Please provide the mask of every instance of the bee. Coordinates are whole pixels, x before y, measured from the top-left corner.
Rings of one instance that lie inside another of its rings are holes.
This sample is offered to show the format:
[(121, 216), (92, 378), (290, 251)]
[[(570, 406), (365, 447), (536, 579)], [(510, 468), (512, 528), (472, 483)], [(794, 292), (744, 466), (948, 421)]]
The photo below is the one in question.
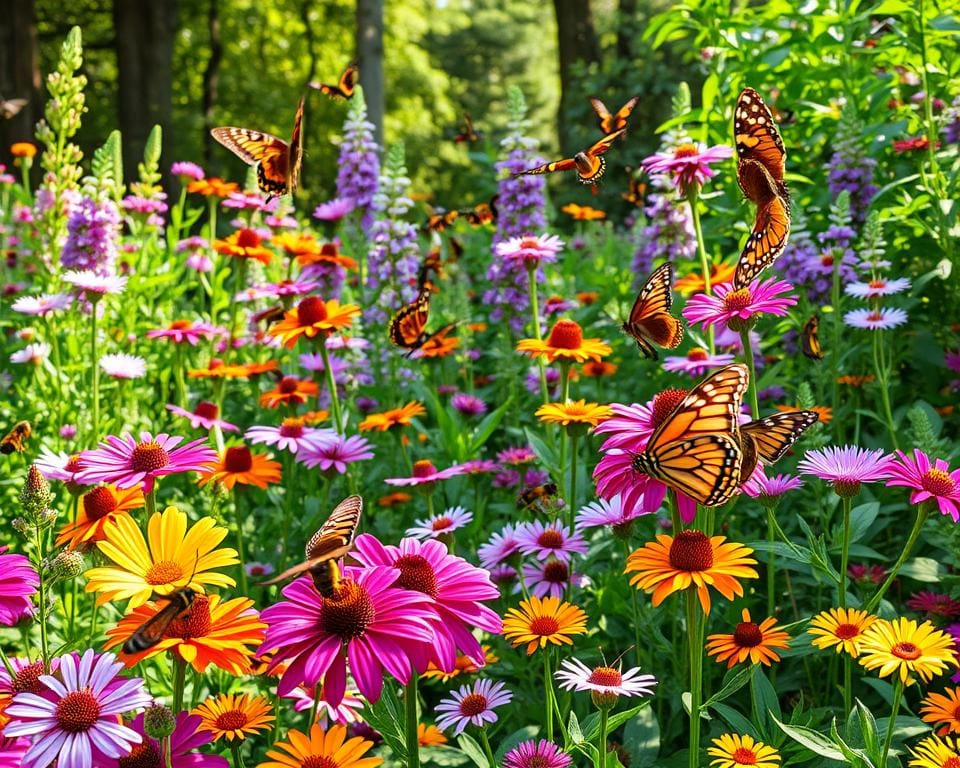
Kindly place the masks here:
[(189, 617), (197, 593), (191, 587), (183, 587), (172, 592), (164, 598), (168, 603), (154, 615), (140, 626), (124, 644), (122, 649), (125, 654), (134, 654), (142, 652), (157, 644), (163, 637), (164, 633), (172, 622), (177, 619)]
[(544, 502), (548, 499), (556, 496), (558, 492), (558, 486), (554, 483), (550, 482), (542, 485), (532, 486), (527, 488), (520, 493), (517, 500), (517, 509), (529, 509), (540, 502)]
[(29, 421), (24, 420), (19, 422), (11, 429), (9, 433), (0, 440), (0, 453), (9, 455), (14, 452), (22, 453), (25, 449), (27, 440), (32, 436), (32, 428)]

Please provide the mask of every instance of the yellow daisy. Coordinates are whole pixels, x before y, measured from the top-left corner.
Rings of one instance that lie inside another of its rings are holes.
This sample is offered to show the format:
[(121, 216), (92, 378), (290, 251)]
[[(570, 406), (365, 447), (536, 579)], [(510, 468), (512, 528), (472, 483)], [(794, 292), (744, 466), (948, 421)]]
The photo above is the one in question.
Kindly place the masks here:
[(910, 749), (912, 757), (908, 765), (912, 768), (960, 768), (960, 746), (956, 740), (948, 737), (942, 739), (936, 736), (929, 736), (917, 744), (916, 749)]
[(864, 611), (855, 609), (831, 608), (820, 613), (811, 620), (808, 632), (816, 636), (811, 642), (818, 648), (825, 650), (835, 646), (837, 653), (844, 652), (857, 659), (864, 633), (878, 618)]
[(598, 361), (612, 352), (611, 347), (598, 338), (585, 339), (580, 325), (574, 321), (561, 318), (554, 326), (546, 340), (532, 338), (519, 340), (516, 350), (525, 353), (534, 358), (542, 358), (551, 363), (558, 359), (567, 362), (584, 362), (588, 360)]
[(914, 683), (913, 673), (928, 682), (935, 676), (943, 674), (951, 666), (956, 667), (958, 663), (953, 639), (948, 633), (938, 630), (928, 620), (919, 625), (916, 621), (900, 617), (892, 621), (878, 620), (865, 632), (860, 646), (861, 654), (859, 661), (866, 668), (878, 671), (880, 678), (896, 673), (902, 682), (908, 685)]
[(602, 421), (613, 415), (612, 409), (608, 406), (595, 403), (588, 403), (583, 399), (576, 401), (568, 401), (564, 403), (547, 403), (539, 407), (535, 414), (544, 423), (558, 423), (564, 426), (577, 425), (585, 425), (596, 426)]
[(751, 766), (755, 768), (777, 768), (780, 764), (780, 756), (776, 749), (754, 740), (750, 735), (724, 734), (711, 742), (716, 746), (707, 748), (708, 755), (717, 758), (710, 762), (720, 768), (736, 768), (740, 766)]
[(571, 635), (585, 634), (587, 616), (583, 610), (569, 602), (562, 602), (556, 597), (541, 598), (533, 596), (528, 600), (521, 601), (519, 609), (513, 607), (507, 611), (503, 623), (503, 636), (515, 646), (527, 643), (527, 654), (532, 654), (538, 647), (542, 649), (549, 643), (557, 645), (572, 645)]
[(232, 741), (245, 739), (247, 735), (253, 735), (268, 727), (274, 719), (269, 702), (262, 696), (252, 696), (248, 694), (222, 694), (209, 698), (196, 707), (191, 713), (202, 718), (197, 730), (212, 732), (214, 743), (222, 738)]

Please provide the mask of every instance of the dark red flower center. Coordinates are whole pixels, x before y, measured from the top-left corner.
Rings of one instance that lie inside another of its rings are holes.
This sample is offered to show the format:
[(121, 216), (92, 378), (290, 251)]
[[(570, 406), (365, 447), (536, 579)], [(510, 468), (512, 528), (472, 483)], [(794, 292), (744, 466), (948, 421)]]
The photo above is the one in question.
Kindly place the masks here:
[(253, 465), (252, 455), (248, 447), (244, 446), (235, 446), (227, 449), (224, 456), (223, 464), (226, 471), (232, 473), (241, 473), (250, 471)]
[(331, 597), (324, 597), (320, 623), (320, 628), (327, 633), (339, 636), (344, 642), (363, 636), (367, 628), (376, 618), (375, 608), (371, 596), (364, 587), (350, 580), (342, 580)]
[(921, 482), (923, 489), (935, 496), (942, 497), (950, 496), (956, 489), (956, 483), (947, 472), (939, 469), (930, 469), (923, 476)]
[(338, 763), (332, 756), (310, 755), (305, 758), (300, 764), (301, 768), (339, 768)]
[(218, 406), (215, 403), (207, 401), (200, 401), (195, 407), (193, 412), (196, 416), (207, 419), (214, 420), (218, 418), (219, 410)]
[(47, 689), (39, 680), (39, 676), (44, 674), (44, 668), (42, 660), (27, 665), (15, 673), (11, 681), (11, 690), (14, 695), (20, 693), (26, 692), (38, 694)]
[(285, 418), (282, 423), (279, 430), (280, 435), (284, 437), (295, 438), (301, 438), (304, 433), (304, 420), (301, 418)]
[(414, 478), (425, 478), (434, 475), (437, 471), (435, 466), (430, 460), (418, 460), (413, 464), (412, 473)]
[(739, 747), (732, 753), (731, 757), (735, 764), (742, 765), (755, 765), (757, 762), (757, 754), (751, 750), (744, 747)]
[(192, 326), (192, 322), (188, 320), (184, 320), (176, 320), (170, 323), (169, 330), (189, 330)]
[(736, 627), (733, 636), (734, 642), (740, 647), (752, 648), (761, 644), (763, 640), (763, 635), (758, 625), (752, 622), (740, 622)]
[(431, 525), (432, 531), (443, 531), (453, 526), (453, 521), (450, 517), (442, 516), (432, 521)]
[(534, 755), (526, 760), (524, 764), (526, 768), (552, 768), (553, 763), (548, 757), (541, 755)]
[(544, 581), (556, 584), (563, 584), (568, 580), (569, 574), (569, 570), (566, 564), (559, 560), (551, 560), (545, 567), (543, 573)]
[(832, 254), (826, 253), (821, 255), (821, 265), (825, 267), (832, 267), (834, 263), (834, 259)]
[(688, 393), (688, 390), (676, 388), (672, 388), (661, 391), (654, 396), (652, 410), (652, 423), (656, 426), (662, 423), (676, 408)]
[(860, 634), (860, 630), (857, 625), (846, 623), (838, 625), (834, 631), (835, 636), (839, 639), (844, 640), (848, 640), (858, 636)]
[(533, 618), (529, 625), (530, 634), (542, 636), (550, 636), (556, 634), (559, 629), (559, 623), (554, 617), (546, 616)]
[(745, 287), (730, 292), (725, 295), (723, 301), (724, 310), (728, 312), (733, 312), (737, 313), (749, 307), (753, 300), (752, 294), (749, 288)]
[(563, 349), (580, 349), (583, 341), (583, 335), (581, 326), (572, 320), (562, 319), (556, 323), (551, 331), (547, 340), (547, 345), (554, 348)]
[(104, 486), (100, 486), (88, 492), (82, 497), (82, 501), (84, 512), (89, 520), (98, 520), (108, 515), (116, 510), (118, 505), (115, 495), (110, 489)]
[(159, 743), (153, 739), (148, 737), (141, 743), (133, 746), (130, 752), (127, 756), (123, 757), (118, 760), (118, 768), (163, 768), (164, 763), (162, 754), (159, 747)]
[(259, 247), (261, 243), (261, 239), (257, 232), (247, 228), (242, 228), (237, 233), (237, 245), (242, 248), (254, 248)]
[(80, 457), (75, 455), (70, 457), (66, 463), (64, 467), (64, 471), (73, 474), (78, 472), (81, 468)]
[(537, 543), (540, 547), (548, 549), (557, 549), (563, 547), (564, 539), (562, 533), (555, 529), (547, 528), (537, 537)]
[(327, 320), (328, 314), (325, 302), (321, 298), (314, 296), (310, 296), (300, 301), (297, 307), (298, 319), (301, 325), (305, 326), (310, 325)]
[(488, 698), (479, 693), (470, 693), (461, 700), (460, 707), (460, 714), (465, 717), (470, 717), (478, 715), (487, 710), (488, 706)]
[(880, 279), (871, 280), (868, 284), (868, 287), (875, 290), (884, 288), (886, 285), (886, 281)]
[(421, 555), (404, 555), (397, 559), (393, 566), (401, 570), (400, 575), (396, 582), (396, 586), (426, 594), (434, 598), (438, 596), (438, 586), (435, 572), (428, 560)]
[(704, 533), (694, 530), (686, 530), (679, 533), (672, 542), (669, 552), (669, 562), (672, 567), (678, 570), (692, 572), (709, 570), (713, 566), (714, 556), (712, 545), (709, 539)]
[(289, 377), (289, 376), (281, 379), (277, 386), (278, 391), (282, 394), (292, 394), (298, 392), (299, 380), (295, 377)]
[(594, 669), (588, 678), (588, 682), (595, 685), (610, 687), (620, 686), (622, 683), (622, 675), (618, 670), (609, 667), (599, 666)]
[(98, 720), (101, 709), (99, 702), (89, 689), (68, 692), (59, 702), (56, 708), (55, 715), (60, 728), (69, 733), (80, 733), (89, 730)]
[(708, 351), (700, 347), (694, 347), (687, 353), (687, 360), (695, 362), (702, 361), (708, 359)]
[(320, 249), (320, 255), (329, 258), (335, 258), (339, 257), (339, 251), (337, 243), (323, 243)]
[(219, 715), (215, 721), (215, 725), (218, 730), (225, 731), (233, 731), (241, 729), (248, 723), (249, 719), (244, 712), (237, 710), (230, 710)]
[(910, 661), (918, 659), (922, 655), (921, 651), (914, 643), (906, 642), (899, 642), (892, 647), (891, 653), (899, 658)]
[(539, 250), (540, 246), (539, 240), (535, 238), (525, 238), (520, 241), (519, 248), (525, 250), (531, 249), (532, 250)]
[(699, 153), (698, 148), (693, 144), (685, 143), (678, 146), (674, 151), (674, 158), (679, 159), (697, 156)]
[(135, 447), (131, 455), (130, 464), (131, 468), (137, 472), (150, 473), (163, 468), (170, 463), (170, 458), (165, 449), (155, 442), (140, 442)]
[(211, 618), (209, 606), (209, 598), (205, 595), (197, 595), (187, 616), (175, 619), (169, 624), (164, 634), (167, 637), (187, 640), (193, 638), (207, 636), (211, 629)]

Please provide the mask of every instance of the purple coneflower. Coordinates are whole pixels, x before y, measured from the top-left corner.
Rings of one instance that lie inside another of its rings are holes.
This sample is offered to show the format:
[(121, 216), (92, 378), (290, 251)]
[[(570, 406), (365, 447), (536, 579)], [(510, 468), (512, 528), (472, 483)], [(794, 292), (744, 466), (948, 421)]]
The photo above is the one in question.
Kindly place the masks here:
[[(610, 405), (614, 415), (600, 423), (593, 432), (599, 435), (610, 435), (601, 446), (601, 450), (622, 449), (632, 452), (641, 452), (656, 426), (655, 413), (661, 418), (669, 415), (669, 411), (663, 412), (668, 397), (671, 405), (676, 406), (686, 390), (672, 389), (658, 394), (649, 403), (627, 405), (616, 403)], [(657, 402), (662, 403), (658, 409)]]
[(557, 254), (562, 250), (564, 243), (557, 235), (543, 235), (516, 237), (497, 243), (494, 249), (496, 254), (506, 262), (524, 266), (526, 268), (556, 261)]
[(473, 513), (460, 506), (447, 509), (443, 512), (430, 518), (419, 520), (411, 527), (406, 530), (405, 535), (420, 539), (437, 538), (469, 525), (473, 518)]
[(410, 477), (398, 478), (388, 478), (383, 481), (389, 485), (402, 486), (414, 486), (432, 483), (463, 474), (462, 466), (455, 464), (443, 470), (438, 470), (430, 460), (420, 460), (413, 463), (413, 472)]
[(588, 546), (581, 533), (570, 529), (557, 522), (547, 525), (540, 521), (533, 521), (518, 524), (516, 534), (520, 551), (527, 555), (533, 555), (541, 559), (545, 559), (551, 555), (564, 562), (568, 562), (572, 554), (586, 554)]
[(611, 527), (615, 535), (629, 532), (632, 527), (632, 521), (645, 514), (641, 507), (636, 505), (630, 506), (624, 505), (620, 495), (615, 495), (608, 499), (599, 499), (587, 504), (579, 510), (576, 516), (576, 526), (581, 529), (595, 527)]
[(495, 461), (487, 459), (474, 459), (460, 464), (464, 470), (464, 474), (471, 475), (489, 473), (498, 471), (500, 467)]
[(437, 727), (443, 730), (454, 727), (454, 735), (459, 735), (470, 725), (482, 727), (499, 719), (493, 709), (511, 702), (513, 695), (502, 682), (495, 682), (488, 679), (480, 679), (471, 684), (461, 686), (459, 690), (453, 692), (436, 706), (434, 711), (439, 714), (436, 721)]
[(885, 485), (907, 487), (912, 489), (910, 504), (918, 504), (931, 499), (935, 499), (941, 514), (948, 515), (956, 522), (960, 522), (960, 469), (950, 472), (948, 463), (941, 459), (935, 459), (932, 464), (930, 458), (919, 449), (915, 449), (912, 457), (901, 451), (896, 452), (897, 459), (889, 465), (890, 478)]
[(738, 332), (750, 326), (757, 315), (768, 314), (783, 316), (787, 315), (787, 308), (797, 303), (797, 296), (787, 294), (794, 289), (789, 283), (771, 278), (765, 281), (753, 280), (748, 287), (734, 289), (733, 283), (725, 283), (715, 286), (713, 295), (699, 294), (690, 298), (683, 310), (683, 316), (692, 324), (701, 324), (704, 328), (715, 325), (722, 325)]
[(526, 446), (518, 446), (505, 449), (501, 451), (497, 454), (497, 462), (502, 465), (517, 466), (531, 463), (536, 460), (536, 455), (530, 447)]
[(797, 470), (802, 474), (811, 474), (833, 483), (833, 489), (839, 496), (849, 498), (859, 494), (861, 483), (887, 480), (891, 477), (893, 457), (885, 455), (881, 448), (871, 451), (855, 446), (828, 446), (822, 449), (808, 451), (798, 465)]
[(572, 758), (561, 750), (559, 746), (542, 738), (539, 742), (532, 740), (521, 742), (505, 754), (503, 760), (503, 768), (569, 768), (572, 762)]
[(27, 558), (21, 554), (7, 553), (8, 547), (4, 544), (0, 549), (0, 626), (13, 626), (26, 616), (31, 616), (33, 612), (32, 597), (39, 585), (39, 577)]
[(531, 594), (537, 597), (551, 597), (562, 598), (567, 592), (568, 588), (571, 584), (578, 587), (584, 583), (585, 577), (573, 572), (567, 562), (552, 557), (537, 563), (527, 563), (522, 566), (522, 575), (524, 583)]
[(28, 363), (39, 367), (49, 357), (51, 350), (50, 345), (42, 342), (28, 344), (24, 349), (12, 353), (9, 358), (12, 363), (24, 364)]
[(56, 480), (77, 485), (85, 485), (77, 478), (82, 470), (79, 456), (68, 454), (64, 452), (54, 453), (46, 446), (42, 446), (39, 455), (33, 462), (46, 480)]
[(203, 339), (211, 339), (219, 335), (225, 335), (225, 329), (218, 327), (206, 322), (194, 322), (187, 320), (178, 320), (173, 322), (166, 328), (149, 330), (146, 335), (149, 339), (166, 338), (175, 343), (187, 343), (194, 347)]
[(476, 396), (464, 393), (457, 393), (451, 399), (451, 405), (461, 414), (469, 417), (481, 415), (487, 411), (487, 405), (483, 400)]
[(206, 253), (200, 252), (194, 252), (185, 260), (185, 265), (191, 269), (199, 273), (208, 273), (214, 270), (214, 262)]
[(222, 200), (221, 207), (228, 209), (258, 211), (275, 210), (276, 206), (272, 200), (269, 205), (265, 198), (258, 193), (252, 192), (230, 192), (227, 197)]
[(591, 668), (575, 658), (563, 660), (555, 674), (556, 679), (560, 681), (560, 687), (566, 690), (587, 691), (604, 696), (627, 696), (651, 696), (658, 681), (653, 675), (640, 674), (640, 667), (629, 668), (625, 673), (614, 667), (604, 665)]
[(334, 434), (329, 438), (305, 444), (297, 454), (297, 460), (309, 468), (319, 467), (322, 472), (334, 471), (340, 474), (345, 474), (350, 464), (358, 461), (372, 459), (374, 455), (370, 443), (363, 437), (354, 435), (350, 437)]
[(85, 295), (87, 299), (92, 300), (107, 294), (120, 294), (126, 286), (127, 278), (123, 276), (111, 275), (102, 275), (90, 270), (76, 271), (72, 270), (64, 273), (61, 277), (64, 281), (76, 287), (79, 292)]
[(885, 330), (897, 327), (906, 323), (908, 319), (907, 311), (897, 308), (884, 308), (868, 309), (864, 308), (850, 311), (844, 314), (844, 322), (848, 325), (855, 328), (873, 330)]
[(712, 168), (712, 164), (731, 157), (733, 152), (729, 146), (719, 145), (708, 148), (701, 144), (685, 143), (678, 146), (671, 152), (656, 153), (643, 159), (640, 164), (649, 175), (661, 174), (671, 176), (680, 195), (686, 197), (690, 188), (703, 186), (707, 180), (716, 175), (717, 171)]
[[(666, 496), (667, 488), (663, 483), (633, 469), (634, 452), (615, 448), (605, 452), (596, 467), (593, 474), (596, 484), (598, 496), (609, 499), (616, 495), (620, 495), (624, 504), (642, 509), (644, 514), (655, 512), (660, 508)], [(692, 523), (696, 515), (696, 501), (684, 494), (674, 492), (676, 498), (681, 519), (686, 524)]]
[(172, 164), (170, 170), (171, 175), (179, 177), (183, 180), (189, 179), (196, 181), (202, 180), (206, 175), (202, 167), (190, 161), (177, 161)]
[(146, 360), (139, 356), (122, 353), (103, 355), (99, 361), (100, 368), (108, 375), (116, 379), (131, 379), (142, 378), (146, 373)]
[(733, 354), (723, 353), (711, 355), (701, 347), (693, 347), (685, 357), (677, 356), (669, 356), (664, 358), (663, 367), (665, 371), (685, 373), (692, 376), (698, 377), (711, 370), (731, 364), (735, 358)]
[(253, 426), (246, 431), (245, 436), (252, 444), (264, 444), (297, 454), (300, 449), (308, 445), (315, 445), (331, 439), (337, 435), (333, 429), (311, 427), (306, 425), (303, 419), (291, 417), (283, 420), (280, 426)]
[(481, 565), (485, 568), (490, 569), (506, 560), (514, 554), (519, 552), (520, 546), (515, 525), (507, 522), (501, 530), (492, 534), (488, 542), (478, 548), (478, 555)]
[(351, 212), (354, 208), (354, 203), (352, 199), (338, 197), (317, 205), (312, 214), (314, 218), (322, 221), (333, 222), (338, 221)]
[(37, 296), (26, 296), (16, 299), (11, 307), (14, 311), (28, 315), (45, 316), (53, 312), (68, 309), (74, 300), (69, 294), (42, 294)]
[(875, 278), (868, 282), (853, 282), (846, 285), (844, 291), (849, 295), (867, 299), (877, 297), (892, 295), (899, 293), (910, 288), (912, 282), (907, 278), (899, 278), (888, 280), (881, 278)]
[(760, 466), (746, 482), (741, 485), (741, 491), (750, 497), (759, 499), (762, 503), (775, 502), (787, 491), (802, 487), (803, 483), (802, 479), (795, 476), (780, 474), (768, 478)]
[[(360, 711), (366, 704), (356, 691), (347, 690), (340, 704), (334, 707), (321, 699), (317, 702), (317, 692), (315, 686), (307, 687), (301, 686), (293, 690), (286, 698), (294, 699), (294, 710), (298, 712), (306, 712), (316, 707), (316, 718), (326, 728), (326, 721), (343, 724), (359, 724), (363, 722)], [(361, 735), (354, 730), (353, 735)]]
[(216, 426), (220, 428), (222, 432), (240, 432), (239, 427), (219, 418), (219, 409), (216, 404), (208, 401), (201, 401), (196, 404), (193, 411), (188, 411), (179, 406), (172, 404), (166, 405), (166, 409), (172, 413), (187, 419), (193, 429), (213, 430)]

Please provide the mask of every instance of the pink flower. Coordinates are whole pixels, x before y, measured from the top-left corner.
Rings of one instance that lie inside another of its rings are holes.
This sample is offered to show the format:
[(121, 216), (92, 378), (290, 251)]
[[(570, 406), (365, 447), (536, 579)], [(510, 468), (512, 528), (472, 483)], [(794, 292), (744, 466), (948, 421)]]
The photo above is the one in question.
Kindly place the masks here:
[(779, 474), (773, 477), (767, 477), (764, 473), (762, 467), (758, 465), (757, 469), (749, 479), (741, 485), (741, 491), (752, 498), (757, 498), (762, 501), (776, 499), (788, 491), (802, 487), (803, 483), (801, 478), (789, 475), (783, 475)]
[(550, 263), (556, 261), (557, 253), (564, 247), (564, 242), (554, 235), (543, 234), (538, 236), (515, 237), (498, 243), (495, 247), (495, 253), (505, 261), (529, 268), (534, 267), (542, 263)]
[(39, 584), (39, 577), (28, 559), (20, 554), (7, 553), (8, 546), (0, 546), (0, 626), (13, 626), (23, 618), (33, 614), (33, 605), (32, 598)]
[(712, 164), (731, 157), (734, 151), (727, 145), (717, 145), (706, 149), (704, 144), (683, 143), (670, 152), (656, 153), (642, 160), (641, 165), (650, 176), (661, 174), (671, 176), (680, 195), (685, 197), (692, 186), (702, 187), (706, 181), (716, 175), (717, 171), (712, 168)]
[(512, 555), (519, 552), (519, 542), (514, 524), (508, 522), (500, 531), (492, 534), (489, 541), (478, 548), (478, 555), (484, 568), (490, 569), (504, 561)]
[(888, 480), (892, 473), (893, 457), (885, 455), (881, 449), (871, 451), (855, 446), (846, 446), (842, 447), (828, 446), (822, 449), (808, 451), (798, 465), (797, 470), (802, 474), (812, 474), (823, 480), (832, 482), (835, 493), (843, 497), (853, 497), (859, 493), (861, 483)]
[[(358, 724), (363, 722), (359, 710), (363, 709), (365, 703), (355, 691), (348, 690), (339, 705), (335, 707), (330, 706), (327, 702), (321, 699), (317, 702), (316, 687), (299, 686), (290, 693), (287, 698), (295, 699), (294, 710), (298, 712), (307, 712), (316, 707), (316, 716), (322, 727), (326, 727), (327, 721), (337, 724)], [(355, 731), (353, 735), (359, 735)]]
[(338, 221), (348, 214), (354, 209), (355, 205), (354, 200), (347, 198), (336, 198), (318, 205), (314, 210), (313, 217), (322, 221)]
[[(635, 452), (641, 452), (655, 429), (654, 412), (658, 395), (646, 404), (625, 405), (612, 402), (610, 406), (615, 415), (603, 421), (595, 428), (594, 433), (598, 435), (610, 435), (601, 446), (601, 450), (605, 451), (617, 448)], [(666, 390), (666, 392), (681, 392), (685, 394), (684, 390)]]
[[(653, 675), (640, 674), (640, 667), (629, 668), (627, 672), (621, 673), (618, 668), (604, 666), (592, 669), (576, 658), (563, 660), (554, 676), (560, 683), (560, 687), (566, 690), (587, 691), (595, 693), (629, 697), (636, 696), (651, 696), (658, 681)], [(616, 673), (611, 676), (610, 669)]]
[(579, 510), (576, 517), (576, 524), (578, 528), (602, 527), (611, 527), (615, 529), (629, 526), (631, 522), (644, 514), (642, 508), (636, 506), (630, 507), (624, 505), (619, 495), (615, 495), (609, 499), (599, 499), (586, 505)]
[(476, 396), (464, 393), (456, 393), (451, 399), (451, 405), (459, 412), (463, 415), (468, 417), (481, 415), (487, 411), (487, 405), (483, 400)]
[(584, 582), (584, 577), (579, 574), (573, 573), (568, 563), (552, 557), (537, 563), (527, 563), (522, 566), (522, 574), (524, 583), (531, 594), (537, 597), (552, 597), (563, 598), (571, 584), (578, 587)]
[(928, 618), (937, 618), (952, 619), (960, 614), (960, 602), (946, 594), (926, 590), (913, 594), (906, 602), (907, 607), (915, 611), (926, 613)]
[(100, 368), (108, 375), (116, 379), (133, 379), (145, 377), (146, 372), (146, 360), (138, 356), (122, 353), (103, 355), (99, 361)]
[[(198, 729), (202, 719), (197, 715), (192, 715), (187, 712), (179, 712), (176, 717), (169, 743), (170, 760), (169, 764), (171, 768), (231, 768), (227, 758), (199, 753), (192, 751), (212, 741), (213, 732)], [(127, 768), (127, 766), (166, 766), (166, 746), (159, 741), (147, 735), (144, 730), (144, 714), (139, 714), (128, 726), (141, 737), (142, 741), (127, 754), (114, 763), (104, 763), (102, 768)]]
[(316, 445), (336, 437), (335, 431), (331, 429), (310, 427), (305, 425), (302, 419), (294, 418), (288, 418), (283, 420), (280, 426), (253, 426), (246, 431), (245, 436), (253, 444), (264, 444), (297, 454), (298, 450), (309, 445)]
[(461, 506), (446, 509), (446, 511), (427, 519), (417, 520), (414, 526), (407, 529), (404, 535), (420, 539), (431, 539), (450, 534), (455, 531), (468, 525), (473, 519), (473, 514)]
[(503, 760), (503, 768), (569, 768), (573, 759), (559, 747), (551, 742), (541, 738), (540, 742), (532, 740), (522, 742), (505, 754)]
[(942, 515), (950, 515), (955, 522), (960, 522), (960, 469), (950, 472), (948, 463), (941, 459), (935, 459), (932, 465), (930, 458), (919, 449), (915, 449), (913, 458), (901, 451), (896, 452), (897, 459), (890, 464), (889, 468), (892, 478), (886, 481), (888, 486), (901, 486), (911, 488), (910, 504), (918, 504), (934, 498)]
[(552, 556), (564, 562), (569, 562), (571, 555), (575, 553), (585, 555), (589, 547), (581, 534), (563, 526), (558, 522), (547, 525), (538, 520), (518, 524), (516, 536), (520, 551), (526, 555), (533, 555), (541, 559)]
[(496, 682), (486, 679), (482, 679), (470, 684), (465, 685), (440, 701), (435, 708), (437, 715), (437, 727), (442, 730), (454, 727), (454, 735), (460, 735), (470, 724), (482, 728), (485, 724), (496, 722), (498, 718), (493, 709), (508, 703), (512, 700), (512, 693), (506, 689), (502, 682)]
[(240, 432), (239, 427), (219, 418), (219, 408), (215, 403), (204, 401), (199, 401), (192, 412), (186, 410), (176, 405), (169, 404), (165, 407), (170, 412), (189, 420), (191, 427), (195, 429), (201, 428), (212, 431), (218, 425), (222, 432)]
[(53, 312), (68, 309), (74, 298), (67, 294), (42, 294), (38, 296), (27, 296), (21, 297), (14, 301), (11, 307), (14, 311), (29, 315), (45, 316)]
[(439, 470), (428, 460), (420, 460), (414, 463), (412, 476), (404, 478), (387, 478), (383, 481), (389, 485), (402, 486), (413, 486), (431, 483), (463, 474), (463, 466), (455, 464), (444, 470)]
[(497, 454), (497, 461), (501, 464), (512, 466), (522, 465), (536, 461), (536, 455), (530, 447), (526, 446), (518, 446), (505, 449), (501, 451)]
[(354, 435), (350, 437), (334, 434), (328, 438), (308, 442), (298, 453), (297, 460), (309, 468), (319, 467), (321, 472), (328, 473), (334, 471), (340, 474), (345, 474), (350, 464), (363, 460), (368, 460), (374, 457), (371, 445), (364, 437)]
[(844, 322), (851, 327), (869, 330), (885, 330), (897, 327), (906, 323), (908, 319), (907, 311), (897, 308), (878, 308), (876, 309), (858, 309), (850, 311), (844, 314)]
[(464, 469), (464, 473), (469, 475), (496, 472), (501, 468), (495, 461), (483, 459), (475, 459), (462, 463), (460, 466)]
[(883, 278), (876, 278), (868, 282), (853, 282), (846, 285), (844, 289), (846, 294), (866, 299), (896, 294), (910, 288), (912, 282), (907, 278), (897, 278), (889, 281)]
[(38, 457), (34, 462), (44, 477), (48, 480), (56, 480), (75, 485), (86, 485), (77, 478), (82, 470), (79, 456), (72, 456), (64, 452), (54, 453), (45, 446), (43, 446)]
[(187, 161), (177, 161), (172, 164), (170, 169), (171, 175), (177, 176), (184, 180), (189, 179), (197, 181), (202, 180), (205, 175), (203, 168), (193, 162)]
[(948, 369), (955, 372), (960, 372), (960, 350), (954, 350), (945, 352), (945, 364)]
[(72, 270), (64, 273), (62, 277), (63, 281), (73, 285), (87, 298), (92, 301), (106, 294), (117, 294), (123, 291), (127, 282), (127, 278), (123, 276), (111, 275), (101, 275), (92, 270), (84, 270), (80, 271)]
[(186, 342), (193, 346), (197, 345), (201, 339), (212, 339), (216, 336), (221, 334), (222, 330), (206, 322), (194, 323), (188, 320), (178, 320), (173, 322), (166, 329), (154, 329), (147, 332), (147, 338), (153, 339), (158, 338), (166, 338), (176, 343), (182, 343)]
[(735, 359), (734, 355), (725, 353), (711, 355), (701, 347), (693, 347), (685, 357), (677, 356), (669, 356), (664, 358), (663, 367), (665, 371), (685, 373), (692, 376), (699, 377), (711, 370), (731, 364)]
[(43, 342), (29, 344), (22, 350), (12, 353), (9, 358), (11, 362), (21, 364), (27, 363), (38, 366), (42, 365), (49, 356), (51, 351), (50, 345)]
[(715, 286), (713, 295), (699, 294), (690, 298), (683, 310), (683, 316), (692, 324), (701, 324), (704, 328), (715, 325), (724, 326), (738, 332), (751, 327), (757, 316), (761, 314), (770, 314), (784, 317), (787, 313), (787, 308), (796, 304), (798, 299), (795, 295), (783, 296), (794, 289), (789, 283), (771, 278), (765, 281), (753, 280), (748, 287), (734, 290), (733, 283), (725, 283)]

